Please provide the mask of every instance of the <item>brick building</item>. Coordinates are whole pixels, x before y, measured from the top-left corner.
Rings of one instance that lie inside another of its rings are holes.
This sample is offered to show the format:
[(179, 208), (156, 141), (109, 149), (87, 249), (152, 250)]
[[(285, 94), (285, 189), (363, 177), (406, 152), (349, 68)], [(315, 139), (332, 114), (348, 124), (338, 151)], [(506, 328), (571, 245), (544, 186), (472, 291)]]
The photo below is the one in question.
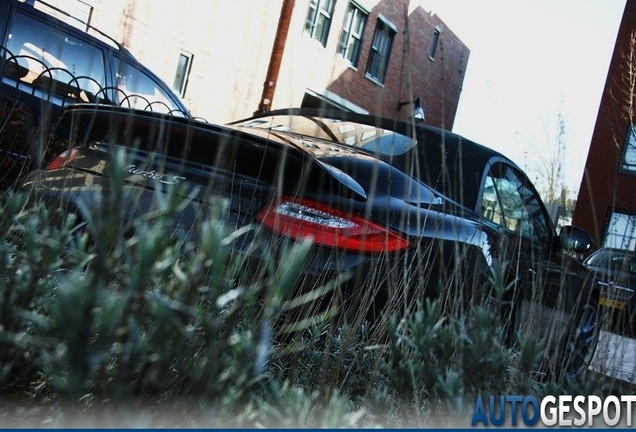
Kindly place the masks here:
[(249, 116), (260, 110), (304, 106), (327, 106), (405, 120), (413, 110), (416, 99), (420, 98), (427, 124), (452, 129), (470, 51), (435, 14), (425, 9), (425, 1), (393, 0), (238, 0), (234, 1), (216, 0), (46, 0), (90, 20), (90, 24), (113, 36), (180, 93), (194, 114), (210, 121), (225, 122)]
[(605, 246), (636, 250), (636, 95), (634, 91), (636, 84), (636, 0), (627, 0), (610, 64), (605, 86), (601, 100), (572, 222), (594, 235), (597, 247)]

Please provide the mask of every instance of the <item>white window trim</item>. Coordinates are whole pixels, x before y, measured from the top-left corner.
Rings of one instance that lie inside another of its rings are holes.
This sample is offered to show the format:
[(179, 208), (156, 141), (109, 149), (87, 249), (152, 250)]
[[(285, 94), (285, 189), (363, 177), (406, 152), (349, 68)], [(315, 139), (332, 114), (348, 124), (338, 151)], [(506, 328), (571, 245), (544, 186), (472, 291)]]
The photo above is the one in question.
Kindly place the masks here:
[(606, 228), (603, 245), (605, 247), (609, 247), (630, 250), (636, 250), (636, 215), (617, 211), (612, 211)]
[[(183, 78), (178, 88), (174, 88), (176, 83), (173, 83), (173, 90), (178, 93), (182, 97), (184, 97), (187, 88), (187, 84), (189, 80), (189, 76), (191, 71), (193, 59), (193, 54), (187, 51), (181, 50), (179, 56), (182, 56), (188, 59), (187, 64), (183, 74)], [(176, 81), (178, 69), (175, 73), (175, 81)], [(179, 67), (179, 62), (176, 66)]]
[[(385, 17), (381, 14), (378, 14), (377, 20), (382, 22), (382, 24), (388, 27), (393, 33), (391, 42), (391, 46), (387, 53), (385, 53), (386, 60), (386, 64), (384, 66), (384, 72), (381, 80), (377, 77), (373, 75), (369, 72), (369, 65), (367, 64), (366, 68), (365, 77), (377, 84), (383, 86), (386, 80), (386, 76), (388, 72), (389, 62), (391, 51), (393, 48), (393, 43), (398, 32), (398, 27), (391, 22)], [(372, 54), (374, 52), (378, 53), (380, 52), (374, 49), (374, 43), (378, 28), (377, 21), (373, 32), (369, 56), (368, 61), (373, 57)]]
[[(628, 128), (624, 143), (624, 147), (621, 159), (621, 171), (636, 174), (636, 125), (632, 123)], [(630, 153), (631, 159), (628, 164), (628, 152)]]

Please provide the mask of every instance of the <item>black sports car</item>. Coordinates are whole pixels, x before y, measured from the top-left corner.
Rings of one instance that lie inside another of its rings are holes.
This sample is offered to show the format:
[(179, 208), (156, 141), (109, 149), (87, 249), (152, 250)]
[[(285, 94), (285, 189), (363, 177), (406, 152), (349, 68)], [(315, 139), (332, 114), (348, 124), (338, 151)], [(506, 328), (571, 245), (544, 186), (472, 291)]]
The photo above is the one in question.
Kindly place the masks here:
[[(222, 126), (118, 107), (84, 104), (67, 107), (60, 123), (71, 131), (71, 148), (44, 169), (32, 173), (25, 185), (42, 198), (81, 216), (109, 187), (109, 176), (118, 175), (124, 182), (126, 209), (131, 217), (151, 211), (157, 190), (177, 186), (191, 199), (175, 219), (174, 234), (189, 235), (202, 215), (209, 214), (219, 197), (227, 199), (229, 209), (225, 220), (230, 231), (253, 225), (259, 229), (244, 230), (234, 244), (236, 253), (250, 256), (244, 275), (258, 275), (264, 258), (284, 266), (286, 261), (283, 245), (311, 236), (315, 242), (298, 288), (306, 294), (335, 281), (336, 289), (321, 291), (302, 311), (310, 316), (333, 316), (329, 311), (377, 320), (384, 312), (405, 310), (426, 298), (441, 298), (445, 312), (457, 314), (476, 302), (499, 306), (511, 343), (519, 330), (529, 329), (547, 340), (568, 372), (580, 371), (592, 359), (598, 336), (598, 292), (586, 277), (583, 266), (570, 256), (590, 249), (591, 237), (575, 227), (563, 227), (558, 235), (535, 188), (521, 170), (502, 154), (441, 129), (349, 113), (296, 109), (274, 111)], [(117, 153), (124, 162), (121, 172), (113, 172), (113, 154)], [(498, 268), (504, 269), (503, 278), (495, 278)]]

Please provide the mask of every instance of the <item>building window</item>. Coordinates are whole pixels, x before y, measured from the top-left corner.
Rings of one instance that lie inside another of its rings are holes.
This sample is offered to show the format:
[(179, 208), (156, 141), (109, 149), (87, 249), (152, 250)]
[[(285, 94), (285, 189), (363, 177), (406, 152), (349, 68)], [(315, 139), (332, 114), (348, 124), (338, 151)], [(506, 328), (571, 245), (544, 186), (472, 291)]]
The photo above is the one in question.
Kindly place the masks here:
[(193, 56), (192, 54), (182, 51), (180, 54), (173, 84), (173, 88), (180, 96), (184, 97), (187, 85), (189, 75), (191, 67)]
[(441, 34), (441, 28), (437, 27), (436, 27), (434, 31), (434, 33), (430, 48), (429, 49), (429, 55), (428, 57), (430, 61), (434, 61), (440, 36)]
[(334, 0), (310, 0), (309, 8), (307, 14), (305, 25), (305, 33), (309, 35), (312, 38), (318, 41), (324, 46), (326, 45), (331, 22), (334, 4)]
[(362, 43), (362, 39), (367, 20), (368, 14), (353, 2), (350, 2), (343, 29), (338, 51), (341, 56), (346, 59), (355, 67), (357, 67)]
[(604, 247), (608, 247), (621, 249), (636, 250), (636, 215), (617, 212), (612, 212), (610, 220), (605, 234)]
[(384, 83), (393, 41), (397, 30), (393, 25), (386, 21), (380, 16), (377, 22), (372, 44), (366, 72), (367, 76), (380, 83)]
[(627, 171), (636, 172), (636, 125), (630, 125), (625, 142), (625, 146), (622, 164), (622, 169)]

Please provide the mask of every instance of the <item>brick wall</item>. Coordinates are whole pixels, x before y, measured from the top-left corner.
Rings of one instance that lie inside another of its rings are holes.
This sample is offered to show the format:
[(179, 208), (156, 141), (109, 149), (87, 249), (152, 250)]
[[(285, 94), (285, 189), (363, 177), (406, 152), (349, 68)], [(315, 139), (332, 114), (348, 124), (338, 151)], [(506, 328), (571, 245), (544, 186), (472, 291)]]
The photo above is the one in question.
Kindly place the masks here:
[[(288, 83), (287, 88), (283, 87), (277, 92), (274, 105), (284, 106), (300, 102), (307, 89), (320, 93), (323, 89), (333, 93), (371, 113), (385, 117), (406, 119), (413, 106), (406, 106), (398, 112), (398, 102), (410, 100), (410, 95), (421, 98), (426, 114), (426, 123), (452, 129), (469, 55), (468, 49), (437, 16), (431, 16), (420, 6), (412, 7), (413, 2), (405, 0), (384, 0), (364, 3), (370, 10), (358, 67), (354, 68), (336, 54), (347, 4), (343, 1), (336, 3), (340, 9), (335, 12), (327, 45), (324, 47), (302, 35), (308, 1), (296, 1), (296, 11), (284, 57), (282, 81)], [(380, 15), (397, 28), (389, 61), (385, 82), (380, 84), (366, 76), (366, 67), (377, 20)], [(430, 47), (436, 27), (442, 29), (434, 62), (428, 59)]]
[[(609, 67), (604, 91), (602, 95), (596, 122), (573, 217), (573, 224), (581, 227), (594, 236), (597, 248), (603, 244), (604, 236), (612, 211), (636, 215), (636, 173), (621, 171), (621, 167), (629, 125), (636, 122), (636, 118), (630, 118), (629, 111), (633, 112), (635, 100), (627, 81), (629, 68), (634, 66), (633, 59), (630, 63), (629, 56), (634, 54), (633, 36), (636, 29), (636, 2), (629, 0), (626, 5), (617, 36), (617, 40)], [(632, 71), (632, 80), (636, 79)]]
[[(309, 0), (289, 0), (292, 5), (284, 51), (277, 52), (280, 69), (271, 103), (272, 108), (300, 106), (307, 91), (329, 94), (371, 113), (387, 117), (404, 119), (411, 110), (410, 106), (397, 110), (398, 102), (412, 97), (421, 97), (429, 124), (452, 128), (469, 53), (466, 47), (438, 17), (429, 15), (416, 1), (400, 0), (364, 0), (360, 1), (370, 12), (358, 69), (354, 69), (336, 54), (348, 1), (337, 0), (326, 48), (302, 34)], [(193, 63), (184, 99), (194, 114), (216, 122), (225, 122), (249, 116), (260, 107), (269, 67), (278, 65), (270, 63), (283, 0), (254, 1), (250, 0), (205, 0), (91, 0), (94, 7), (92, 24), (118, 39), (143, 63), (172, 85), (181, 49), (193, 55)], [(381, 85), (365, 77), (366, 65), (377, 17), (380, 13), (397, 28), (385, 84)], [(435, 61), (431, 62), (427, 57), (436, 26), (443, 28)], [(407, 26), (410, 43), (408, 50), (405, 44)]]

